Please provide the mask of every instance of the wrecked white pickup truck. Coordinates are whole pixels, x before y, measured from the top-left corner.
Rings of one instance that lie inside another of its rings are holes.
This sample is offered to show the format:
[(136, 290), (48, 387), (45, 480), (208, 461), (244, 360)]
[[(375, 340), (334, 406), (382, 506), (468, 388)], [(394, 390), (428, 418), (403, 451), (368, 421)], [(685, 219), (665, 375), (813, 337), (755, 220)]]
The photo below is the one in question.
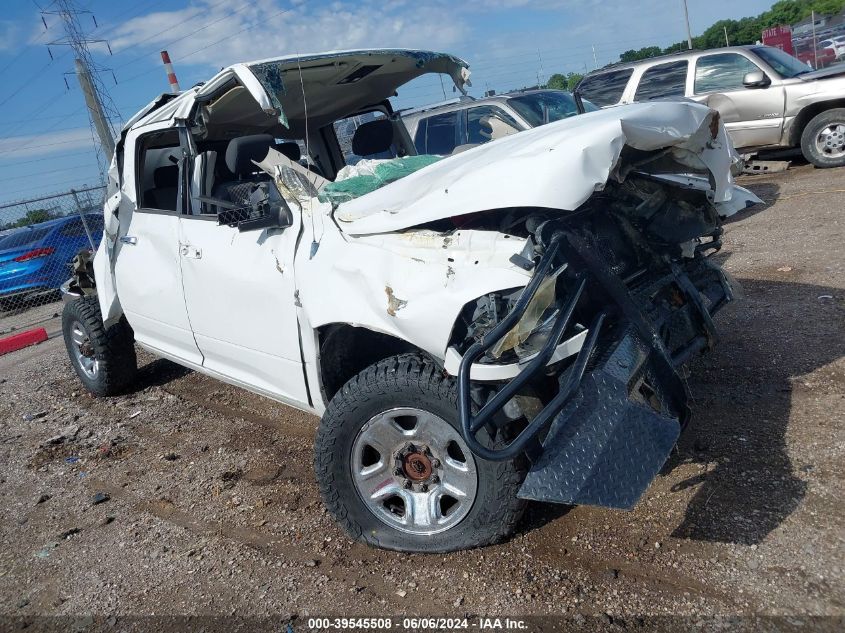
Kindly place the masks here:
[(716, 113), (697, 103), (651, 102), (584, 114), (445, 157), (419, 156), (389, 100), (404, 83), (426, 73), (447, 73), (462, 92), (469, 77), (466, 63), (449, 55), (406, 50), (373, 50), (290, 57), (231, 66), (201, 86), (153, 101), (123, 128), (110, 173), (103, 241), (93, 260), (79, 257), (74, 277), (65, 285), (64, 335), (71, 362), (86, 388), (100, 396), (129, 388), (136, 370), (135, 344), (191, 368), (322, 417), (315, 445), (316, 473), (324, 503), (353, 538), (381, 547), (409, 551), (445, 551), (494, 543), (513, 531), (526, 499), (627, 508), (633, 506), (662, 466), (690, 415), (680, 366), (717, 340), (712, 317), (732, 296), (732, 283), (708, 255), (720, 249), (721, 220), (758, 200), (732, 182), (733, 151)]

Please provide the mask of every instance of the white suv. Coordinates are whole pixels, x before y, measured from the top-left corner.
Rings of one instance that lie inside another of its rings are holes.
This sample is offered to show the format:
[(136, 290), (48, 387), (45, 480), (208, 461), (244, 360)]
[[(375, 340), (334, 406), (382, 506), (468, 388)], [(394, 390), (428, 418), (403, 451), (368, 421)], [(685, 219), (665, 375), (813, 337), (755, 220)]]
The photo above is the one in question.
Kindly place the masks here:
[[(122, 131), (111, 167), (103, 241), (94, 259), (81, 255), (65, 288), (64, 337), (73, 368), (90, 392), (104, 397), (130, 388), (136, 371), (135, 344), (177, 363), (322, 417), (315, 443), (315, 472), (326, 507), (352, 537), (379, 547), (410, 551), (446, 551), (497, 542), (513, 530), (526, 500), (633, 507), (665, 461), (690, 413), (680, 366), (716, 341), (712, 315), (731, 298), (732, 283), (708, 255), (720, 249), (721, 218), (756, 202), (753, 194), (733, 185), (730, 169), (736, 157), (716, 113), (696, 103), (652, 103), (590, 113), (516, 134), (450, 157), (420, 156), (388, 100), (403, 84), (425, 73), (447, 73), (462, 91), (470, 75), (466, 63), (449, 55), (421, 51), (373, 50), (279, 58), (233, 66), (179, 96), (164, 95), (139, 112)], [(346, 162), (340, 141), (347, 143), (353, 165)]]

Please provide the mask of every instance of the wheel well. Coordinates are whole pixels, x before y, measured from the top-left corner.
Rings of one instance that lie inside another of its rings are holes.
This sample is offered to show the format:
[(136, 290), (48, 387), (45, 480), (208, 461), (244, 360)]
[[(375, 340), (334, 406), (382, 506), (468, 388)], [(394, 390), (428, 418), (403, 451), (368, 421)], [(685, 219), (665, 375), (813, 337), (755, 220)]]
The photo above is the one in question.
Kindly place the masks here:
[(421, 350), (406, 341), (392, 336), (367, 329), (346, 324), (331, 324), (318, 329), (320, 357), (321, 386), (326, 403), (340, 390), (347, 381), (369, 366), (394, 355)]
[(845, 99), (837, 99), (810, 104), (800, 111), (796, 117), (791, 128), (789, 142), (791, 146), (795, 147), (801, 144), (801, 136), (806, 125), (814, 117), (820, 113), (830, 109), (845, 107)]

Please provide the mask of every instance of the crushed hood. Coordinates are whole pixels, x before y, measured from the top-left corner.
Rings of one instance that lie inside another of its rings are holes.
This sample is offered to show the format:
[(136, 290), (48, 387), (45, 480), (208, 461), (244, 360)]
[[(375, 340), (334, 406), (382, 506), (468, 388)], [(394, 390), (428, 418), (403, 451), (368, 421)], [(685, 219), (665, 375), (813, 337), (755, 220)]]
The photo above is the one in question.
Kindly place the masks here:
[(570, 118), (500, 139), (447, 158), (380, 189), (338, 206), (334, 215), (342, 231), (352, 235), (373, 234), (400, 230), (441, 219), (494, 209), (527, 207), (575, 210), (612, 177), (623, 178), (619, 158), (625, 146), (648, 152), (666, 149), (679, 172), (700, 172), (709, 179), (711, 200), (716, 204), (730, 201), (734, 193), (731, 169), (735, 154), (716, 112), (703, 105), (691, 102), (652, 102), (615, 107)]

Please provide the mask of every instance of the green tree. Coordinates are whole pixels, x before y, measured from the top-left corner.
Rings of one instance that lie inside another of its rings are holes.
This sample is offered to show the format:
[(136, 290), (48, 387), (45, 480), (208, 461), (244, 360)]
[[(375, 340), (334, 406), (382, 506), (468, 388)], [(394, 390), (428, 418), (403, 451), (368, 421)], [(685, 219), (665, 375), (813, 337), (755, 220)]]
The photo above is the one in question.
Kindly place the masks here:
[[(720, 20), (710, 26), (700, 35), (693, 38), (693, 48), (698, 49), (718, 48), (725, 45), (725, 30), (731, 45), (753, 44), (761, 39), (762, 33), (765, 29), (782, 25), (790, 25), (809, 17), (814, 10), (817, 15), (829, 15), (839, 13), (845, 6), (845, 0), (778, 0), (766, 11), (755, 17), (746, 17), (739, 20)], [(688, 49), (688, 41), (680, 41), (661, 50), (657, 47), (645, 47), (641, 49), (626, 51), (619, 56), (622, 62), (644, 59), (662, 54), (679, 52)]]
[(559, 73), (555, 73), (550, 76), (548, 81), (546, 87), (550, 89), (565, 90), (567, 89), (567, 77)]
[(579, 73), (571, 72), (566, 75), (566, 90), (573, 91), (579, 82), (583, 79), (583, 75)]
[(632, 49), (624, 52), (620, 55), (620, 61), (625, 62), (631, 62), (646, 59), (660, 55), (663, 52), (661, 48), (656, 46), (650, 46), (635, 50)]

